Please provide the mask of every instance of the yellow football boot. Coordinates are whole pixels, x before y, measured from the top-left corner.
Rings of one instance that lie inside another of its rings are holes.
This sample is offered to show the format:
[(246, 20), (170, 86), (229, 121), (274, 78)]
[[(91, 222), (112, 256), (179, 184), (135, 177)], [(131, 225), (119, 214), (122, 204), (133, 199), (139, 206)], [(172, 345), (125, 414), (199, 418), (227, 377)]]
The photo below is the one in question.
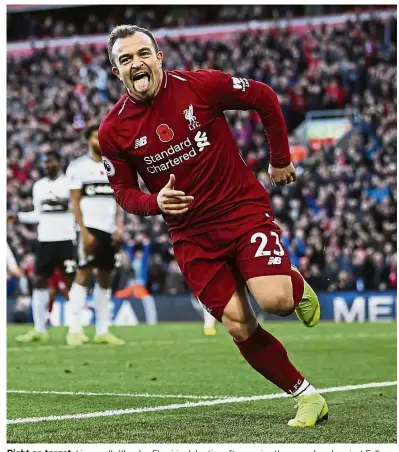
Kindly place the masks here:
[(18, 336), (14, 339), (18, 342), (24, 343), (37, 342), (46, 342), (49, 340), (49, 336), (48, 332), (43, 333), (39, 332), (35, 329), (31, 329), (28, 333), (21, 335)]
[(117, 338), (117, 337), (110, 333), (105, 333), (107, 334), (97, 335), (94, 338), (94, 343), (99, 344), (124, 345), (125, 341), (121, 339)]
[(308, 427), (313, 426), (317, 423), (323, 422), (328, 420), (328, 408), (327, 404), (325, 400), (319, 393), (315, 393), (315, 394), (299, 396), (298, 398), (298, 402), (295, 408), (298, 408), (296, 416), (288, 422), (288, 425), (292, 427)]
[(68, 333), (66, 339), (67, 346), (68, 345), (72, 346), (76, 346), (83, 345), (86, 341), (87, 343), (88, 339), (86, 335), (82, 332), (77, 332), (75, 333)]
[(214, 327), (204, 327), (204, 335), (207, 336), (215, 336), (217, 332), (216, 333), (216, 328)]
[(83, 343), (85, 343), (89, 342), (89, 338), (83, 331), (79, 334), (81, 334), (81, 336)]
[[(319, 322), (320, 318), (320, 306), (318, 298), (315, 292), (307, 282), (301, 275), (304, 281), (304, 291), (303, 296), (299, 304), (295, 310), (297, 316), (300, 321), (307, 327), (313, 327)], [(291, 265), (292, 270), (296, 271), (300, 274), (299, 270), (295, 266)]]

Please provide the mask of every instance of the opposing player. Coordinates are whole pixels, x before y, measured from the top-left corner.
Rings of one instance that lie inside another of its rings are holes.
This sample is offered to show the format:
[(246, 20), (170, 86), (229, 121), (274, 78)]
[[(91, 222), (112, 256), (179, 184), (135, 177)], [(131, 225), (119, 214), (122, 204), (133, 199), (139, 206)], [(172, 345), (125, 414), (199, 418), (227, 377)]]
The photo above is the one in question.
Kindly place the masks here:
[(191, 295), (190, 300), (193, 307), (203, 318), (204, 322), (203, 327), (203, 331), (205, 336), (214, 336), (217, 334), (216, 327), (217, 320), (208, 312), (208, 308), (200, 303), (198, 299), (193, 295)]
[(204, 321), (204, 327), (203, 332), (204, 330), (204, 335), (209, 336), (215, 336), (217, 332), (216, 331), (216, 326), (217, 320), (205, 309), (203, 309)]
[(45, 155), (44, 168), (47, 176), (36, 182), (33, 186), (33, 200), (34, 210), (30, 212), (20, 212), (18, 216), (19, 222), (32, 223), (38, 223), (38, 240), (36, 253), (35, 274), (35, 280), (32, 298), (32, 308), (34, 324), (34, 329), (23, 335), (17, 336), (16, 340), (20, 342), (47, 341), (49, 337), (46, 326), (49, 295), (48, 282), (55, 268), (59, 268), (63, 272), (68, 288), (71, 286), (76, 268), (76, 232), (74, 218), (69, 206), (69, 184), (68, 179), (62, 171), (61, 158), (57, 152), (51, 151)]
[(70, 323), (66, 341), (70, 345), (80, 345), (89, 340), (82, 330), (82, 313), (87, 294), (89, 282), (94, 269), (96, 269), (96, 283), (93, 294), (95, 309), (96, 328), (95, 343), (120, 345), (125, 342), (109, 332), (108, 306), (112, 273), (117, 264), (118, 253), (123, 225), (123, 217), (121, 208), (117, 204), (102, 163), (98, 139), (98, 125), (93, 125), (87, 129), (86, 134), (89, 150), (86, 154), (70, 163), (67, 170), (67, 175), (70, 181), (70, 194), (73, 213), (80, 230), (78, 242), (78, 267), (75, 279), (69, 295), (70, 313)]
[[(316, 295), (297, 270), (291, 267), (289, 256), (280, 241), (280, 229), (276, 224), (267, 193), (243, 161), (222, 111), (236, 109), (244, 110), (253, 109), (259, 114), (269, 143), (270, 155), (269, 173), (274, 184), (285, 185), (297, 180), (295, 170), (291, 162), (286, 127), (276, 95), (270, 87), (262, 83), (213, 70), (185, 71), (166, 71), (162, 69), (163, 55), (150, 31), (130, 25), (115, 27), (109, 38), (108, 51), (113, 73), (124, 85), (127, 91), (107, 115), (100, 126), (99, 139), (105, 167), (116, 198), (125, 211), (140, 215), (154, 215), (162, 213), (168, 225), (176, 258), (192, 292), (228, 330), (242, 355), (252, 367), (277, 386), (297, 398), (298, 410), (295, 418), (289, 421), (289, 426), (306, 427), (328, 418), (328, 408), (324, 399), (290, 361), (282, 344), (259, 325), (249, 303), (246, 286), (264, 311), (282, 316), (290, 315), (294, 310), (305, 325), (312, 328), (319, 321), (320, 309)], [(136, 172), (140, 174), (151, 194), (140, 192)]]

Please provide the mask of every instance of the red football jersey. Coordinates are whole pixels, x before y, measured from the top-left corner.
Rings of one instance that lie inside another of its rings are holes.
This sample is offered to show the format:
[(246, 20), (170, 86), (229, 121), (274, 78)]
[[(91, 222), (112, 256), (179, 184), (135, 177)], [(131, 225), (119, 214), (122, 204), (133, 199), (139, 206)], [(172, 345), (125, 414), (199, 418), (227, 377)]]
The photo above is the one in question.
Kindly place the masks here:
[[(214, 70), (200, 70), (195, 72), (183, 71), (165, 71), (160, 90), (150, 103), (139, 102), (127, 93), (116, 104), (102, 122), (99, 131), (99, 140), (105, 167), (117, 201), (125, 211), (139, 215), (151, 215), (162, 214), (157, 203), (157, 194), (168, 182), (170, 174), (174, 174), (176, 178), (175, 188), (195, 197), (186, 214), (177, 216), (164, 215), (173, 241), (192, 235), (208, 231), (222, 225), (234, 225), (250, 220), (251, 213), (263, 209), (265, 213), (272, 215), (269, 199), (266, 191), (243, 161), (231, 130), (223, 114), (224, 110), (246, 110), (253, 109), (259, 114), (269, 142), (271, 164), (279, 169), (290, 164), (290, 156), (286, 126), (277, 98), (273, 90), (265, 84)], [(151, 195), (143, 193), (138, 187), (137, 172), (141, 176)]]

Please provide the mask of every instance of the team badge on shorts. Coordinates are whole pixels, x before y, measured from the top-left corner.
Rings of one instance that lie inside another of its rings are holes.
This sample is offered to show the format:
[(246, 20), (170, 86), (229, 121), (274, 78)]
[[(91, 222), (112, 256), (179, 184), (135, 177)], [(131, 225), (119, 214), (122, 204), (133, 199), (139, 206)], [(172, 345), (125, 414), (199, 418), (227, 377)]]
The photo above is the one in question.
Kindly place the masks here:
[(160, 140), (161, 141), (165, 143), (170, 141), (174, 138), (174, 133), (172, 129), (166, 124), (162, 124), (157, 127), (156, 132)]

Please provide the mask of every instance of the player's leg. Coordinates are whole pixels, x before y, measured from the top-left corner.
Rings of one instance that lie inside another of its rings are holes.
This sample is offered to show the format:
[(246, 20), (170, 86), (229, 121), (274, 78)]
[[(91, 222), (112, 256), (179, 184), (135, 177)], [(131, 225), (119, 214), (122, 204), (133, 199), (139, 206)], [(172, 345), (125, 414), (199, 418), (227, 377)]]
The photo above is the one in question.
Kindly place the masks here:
[[(62, 252), (60, 254), (59, 268), (63, 274), (66, 285), (67, 293), (71, 290), (72, 286), (76, 279), (77, 281), (82, 282), (85, 286), (87, 291), (88, 282), (89, 282), (92, 270), (89, 266), (81, 267), (82, 269), (89, 268), (89, 270), (81, 272), (78, 278), (76, 278), (77, 264), (76, 247), (75, 243), (71, 240), (72, 241), (65, 241), (62, 248)], [(67, 297), (69, 300), (69, 295)]]
[(32, 297), (32, 311), (34, 324), (34, 328), (27, 333), (16, 337), (17, 342), (47, 341), (49, 337), (46, 326), (47, 314), (47, 310), (49, 301), (48, 280), (55, 267), (53, 256), (54, 252), (52, 247), (52, 243), (38, 242), (36, 250), (35, 279)]
[(96, 315), (96, 334), (94, 340), (95, 343), (102, 344), (107, 344), (122, 345), (124, 342), (109, 332), (109, 317), (108, 308), (110, 300), (111, 292), (110, 288), (112, 276), (112, 271), (106, 270), (98, 269), (97, 274), (97, 281), (93, 293), (93, 297)]
[[(70, 314), (69, 321), (69, 331), (67, 337), (67, 343), (70, 345), (80, 345), (89, 340), (83, 331), (81, 319), (83, 310), (87, 295), (88, 286), (95, 262), (95, 252), (91, 255), (89, 255), (85, 252), (83, 240), (79, 233), (77, 244), (77, 260), (78, 262), (76, 274), (69, 293), (69, 302), (68, 300)], [(99, 231), (89, 228), (90, 233), (94, 235), (97, 238)], [(97, 239), (96, 250), (100, 247)]]
[(81, 320), (83, 310), (87, 295), (87, 289), (92, 271), (92, 266), (88, 264), (85, 256), (82, 257), (81, 268), (77, 269), (77, 265), (76, 247), (74, 241), (64, 241), (59, 253), (59, 261), (58, 265), (64, 276), (68, 292), (65, 298), (68, 300), (69, 320), (69, 329), (66, 340), (68, 345), (81, 345), (89, 340), (85, 334), (82, 327)]
[[(70, 292), (72, 285), (75, 280), (77, 265), (76, 247), (75, 243), (71, 240), (68, 241), (62, 242), (61, 241), (59, 249), (58, 268), (62, 273), (67, 287), (65, 288)], [(58, 291), (58, 285), (57, 288)]]
[(239, 285), (223, 311), (222, 322), (232, 337), (240, 352), (247, 362), (258, 372), (282, 390), (296, 398), (298, 402), (299, 408), (295, 419), (289, 421), (289, 425), (300, 427), (312, 426), (317, 422), (327, 419), (328, 409), (324, 399), (290, 361), (286, 350), (280, 341), (264, 329), (257, 321), (248, 299), (244, 285)]
[[(266, 312), (284, 316), (291, 314), (301, 303), (308, 304), (307, 318), (302, 319), (307, 326), (313, 326), (318, 322), (320, 314), (317, 297), (308, 301), (305, 296), (304, 281), (300, 273), (292, 269), (288, 254), (280, 241), (280, 231), (276, 224), (269, 220), (265, 220), (263, 216), (258, 216), (252, 223), (254, 229), (243, 231), (238, 231), (236, 262), (240, 273), (257, 302)], [(317, 421), (324, 420), (327, 415), (328, 409), (324, 399), (315, 389), (295, 368), (290, 362), (285, 348), (278, 340), (258, 326), (254, 333), (245, 340), (238, 343), (241, 352), (248, 361), (255, 359), (253, 367), (282, 389), (298, 398), (299, 409), (295, 418), (288, 424), (297, 427), (314, 425)], [(269, 360), (265, 367), (255, 367), (260, 365), (258, 360), (252, 353), (251, 349), (258, 350), (258, 358)]]
[(16, 337), (16, 341), (25, 343), (37, 341), (44, 342), (48, 340), (49, 338), (46, 325), (47, 319), (47, 312), (49, 301), (48, 276), (44, 275), (36, 275), (35, 279), (35, 283), (32, 295), (32, 309), (34, 328), (27, 333)]
[[(259, 325), (249, 302), (244, 281), (239, 271), (230, 264), (237, 252), (237, 230), (232, 231), (217, 231), (213, 234), (205, 234), (200, 237), (190, 237), (190, 240), (174, 244), (175, 255), (184, 276), (193, 294), (205, 305), (215, 318), (222, 321), (243, 356), (250, 365), (267, 379), (286, 392), (296, 397), (302, 396), (298, 401), (300, 408), (295, 419), (289, 425), (302, 426), (314, 425), (316, 421), (324, 420), (328, 410), (324, 400), (305, 379), (290, 361), (283, 345), (272, 335), (266, 331)], [(245, 256), (238, 255), (245, 261)]]
[(192, 305), (195, 310), (203, 317), (204, 321), (203, 329), (204, 327), (204, 334), (207, 336), (212, 336), (216, 335), (216, 325), (217, 321), (207, 310), (193, 294), (191, 294), (190, 299)]
[(68, 303), (69, 309), (69, 330), (66, 339), (67, 345), (81, 345), (89, 340), (84, 333), (82, 323), (82, 314), (86, 300), (88, 287), (93, 268), (91, 265), (84, 265), (76, 270), (74, 281), (69, 292), (69, 299)]
[[(316, 325), (320, 318), (320, 308), (317, 296), (306, 282), (298, 271), (292, 269), (288, 269), (289, 275), (278, 275), (262, 276), (251, 278), (247, 281), (248, 288), (254, 296), (260, 306), (266, 312), (282, 316), (289, 315), (295, 310), (299, 318), (305, 326), (312, 327)], [(308, 286), (305, 291), (305, 285)]]
[(204, 321), (204, 334), (207, 336), (215, 336), (217, 332), (216, 333), (216, 328), (217, 320), (205, 309), (203, 309)]
[(222, 321), (243, 356), (250, 365), (267, 379), (286, 392), (292, 394), (296, 397), (303, 396), (298, 402), (302, 407), (298, 412), (296, 420), (291, 422), (291, 425), (305, 426), (312, 425), (318, 420), (324, 419), (327, 413), (327, 407), (322, 397), (309, 385), (303, 376), (290, 361), (283, 345), (272, 335), (263, 329), (258, 323), (249, 302), (246, 292), (244, 280), (241, 276), (238, 268), (234, 268), (230, 263), (234, 257), (244, 260), (243, 268), (247, 261), (246, 256), (236, 252), (246, 248), (246, 242), (240, 247), (239, 238), (245, 232), (235, 229), (231, 231), (218, 231), (173, 244), (175, 255), (184, 276), (192, 292), (209, 310), (215, 318)]
[[(241, 274), (246, 281), (249, 288), (259, 304), (266, 312), (282, 316), (290, 315), (295, 310), (298, 317), (305, 326), (312, 327), (316, 325), (320, 318), (320, 308), (317, 296), (296, 268), (291, 265), (288, 252), (280, 241), (280, 229), (274, 222), (260, 214), (259, 217), (254, 217), (251, 229), (238, 230), (239, 234), (236, 258), (236, 262)], [(273, 276), (273, 278), (262, 279), (266, 276)]]
[(103, 232), (97, 238), (99, 245), (96, 250), (95, 263), (97, 270), (97, 279), (93, 294), (96, 316), (96, 334), (94, 340), (95, 343), (102, 344), (123, 345), (125, 342), (109, 332), (109, 317), (108, 308), (111, 296), (111, 286), (113, 271), (117, 263), (117, 250), (112, 244), (112, 238), (110, 234)]

